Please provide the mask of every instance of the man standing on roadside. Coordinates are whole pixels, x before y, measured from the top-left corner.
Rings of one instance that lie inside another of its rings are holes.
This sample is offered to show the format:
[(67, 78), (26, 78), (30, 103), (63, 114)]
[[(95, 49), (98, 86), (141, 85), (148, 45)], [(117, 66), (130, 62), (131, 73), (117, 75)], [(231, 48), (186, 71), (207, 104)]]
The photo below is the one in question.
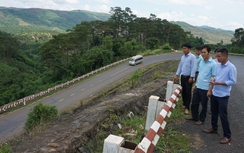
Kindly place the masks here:
[[(203, 124), (206, 118), (208, 101), (207, 93), (210, 87), (209, 80), (210, 82), (211, 78), (215, 76), (216, 64), (216, 62), (212, 59), (210, 51), (211, 51), (211, 49), (208, 45), (204, 45), (202, 48), (201, 54), (203, 59), (200, 63), (199, 66), (199, 76), (197, 80), (196, 85), (194, 88), (192, 102), (191, 107), (191, 111), (192, 117), (186, 118), (188, 120), (194, 120), (196, 125), (200, 125)], [(199, 105), (201, 102), (201, 111), (199, 115)]]
[(189, 114), (189, 108), (191, 100), (192, 89), (193, 81), (194, 76), (195, 78), (196, 66), (196, 59), (195, 55), (190, 52), (191, 50), (191, 45), (188, 43), (186, 43), (182, 45), (184, 55), (182, 55), (180, 62), (178, 66), (176, 74), (173, 79), (173, 82), (175, 82), (179, 77), (181, 75), (182, 96), (183, 104), (185, 108), (184, 114)]
[(216, 71), (216, 75), (214, 79), (211, 83), (210, 88), (210, 89), (207, 94), (209, 98), (211, 95), (211, 110), (212, 114), (211, 121), (212, 128), (205, 130), (203, 130), (203, 132), (208, 133), (217, 133), (218, 127), (218, 116), (219, 114), (220, 118), (222, 124), (223, 132), (223, 136), (224, 136), (220, 141), (221, 144), (225, 144), (230, 142), (231, 140), (231, 133), (229, 125), (228, 116), (227, 118), (228, 112), (227, 114), (228, 102), (229, 98), (231, 89), (232, 89), (232, 85), (236, 84), (237, 78), (237, 72), (236, 68), (228, 59), (228, 50), (225, 48), (220, 48), (222, 49), (218, 49), (216, 53), (216, 57), (219, 63), (217, 63)]
[(195, 81), (196, 83), (199, 72), (199, 68), (200, 62), (201, 62), (203, 58), (202, 59), (201, 53), (202, 47), (199, 46), (195, 47), (196, 59), (197, 64), (196, 68)]

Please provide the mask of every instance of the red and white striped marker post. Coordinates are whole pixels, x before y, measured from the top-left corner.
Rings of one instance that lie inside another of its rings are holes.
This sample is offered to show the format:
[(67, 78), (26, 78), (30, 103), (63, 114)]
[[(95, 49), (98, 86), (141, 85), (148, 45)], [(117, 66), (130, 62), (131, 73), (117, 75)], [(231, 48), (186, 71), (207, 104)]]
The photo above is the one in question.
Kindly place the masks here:
[(138, 145), (134, 153), (152, 153), (160, 137), (163, 132), (166, 125), (169, 117), (170, 117), (171, 113), (175, 107), (179, 99), (179, 95), (181, 91), (182, 87), (180, 86), (177, 87), (177, 88), (164, 106), (162, 110), (150, 128), (145, 136), (142, 140)]

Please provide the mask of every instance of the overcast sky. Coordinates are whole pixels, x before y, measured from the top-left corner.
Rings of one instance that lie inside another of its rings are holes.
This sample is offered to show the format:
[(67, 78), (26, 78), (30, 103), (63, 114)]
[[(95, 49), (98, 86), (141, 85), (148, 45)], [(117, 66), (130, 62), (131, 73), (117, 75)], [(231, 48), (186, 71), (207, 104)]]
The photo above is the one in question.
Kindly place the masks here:
[(27, 8), (41, 8), (59, 10), (87, 10), (91, 11), (109, 13), (111, 7), (121, 7), (124, 11), (125, 7), (129, 7), (132, 11), (138, 17), (149, 17), (151, 13), (156, 15), (158, 18), (165, 19), (169, 21), (183, 21), (195, 26), (200, 26), (205, 25), (217, 28), (228, 30), (234, 30), (238, 28), (244, 28), (244, 0), (0, 0), (0, 6), (8, 7)]

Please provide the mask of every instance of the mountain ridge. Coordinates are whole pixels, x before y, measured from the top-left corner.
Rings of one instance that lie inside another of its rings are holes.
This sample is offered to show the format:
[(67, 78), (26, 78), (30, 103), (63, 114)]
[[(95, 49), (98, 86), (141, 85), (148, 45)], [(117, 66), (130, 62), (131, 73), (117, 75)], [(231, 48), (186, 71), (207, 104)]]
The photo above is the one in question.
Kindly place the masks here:
[[(39, 37), (38, 40), (45, 39), (43, 40), (50, 39), (51, 34), (52, 35), (66, 32), (66, 30), (70, 29), (81, 23), (83, 21), (91, 21), (98, 20), (105, 21), (109, 19), (110, 15), (111, 14), (99, 12), (93, 12), (85, 10), (77, 10), (67, 11), (47, 9), (37, 8), (26, 8), (4, 7), (0, 6), (0, 30), (9, 33), (16, 35), (22, 39), (28, 34), (31, 35), (29, 39)], [(169, 21), (172, 23), (177, 24), (186, 31), (190, 31), (195, 37), (201, 37), (207, 43), (217, 44), (218, 43), (228, 44), (231, 43), (231, 38), (233, 37), (234, 31), (221, 29), (216, 28), (204, 25), (202, 26), (194, 26), (182, 21)]]
[(213, 43), (217, 44), (218, 43), (222, 43), (223, 40), (223, 44), (230, 44), (231, 42), (231, 38), (233, 37), (234, 31), (221, 29), (220, 28), (216, 28), (204, 25), (202, 26), (194, 26), (189, 24), (185, 22), (179, 21), (171, 21), (171, 23), (177, 24), (182, 27), (185, 31), (189, 31), (196, 37), (202, 37), (205, 41), (205, 43)]

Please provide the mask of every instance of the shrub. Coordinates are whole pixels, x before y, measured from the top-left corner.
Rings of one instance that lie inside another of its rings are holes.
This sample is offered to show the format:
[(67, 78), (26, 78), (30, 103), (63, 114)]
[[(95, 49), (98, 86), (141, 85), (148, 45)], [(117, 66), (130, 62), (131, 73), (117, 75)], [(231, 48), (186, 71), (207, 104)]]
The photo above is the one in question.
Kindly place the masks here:
[(57, 117), (58, 113), (58, 110), (56, 106), (53, 106), (45, 105), (41, 103), (40, 103), (34, 107), (28, 114), (28, 117), (24, 127), (26, 130), (30, 130), (37, 126), (45, 122), (49, 121), (54, 118)]
[(172, 47), (167, 43), (163, 45), (162, 48), (164, 50), (171, 50)]
[(150, 38), (149, 37), (146, 41), (146, 45), (148, 49), (157, 49), (160, 43), (159, 39), (158, 39), (154, 37)]
[(134, 74), (130, 76), (129, 79), (130, 87), (132, 88), (139, 84), (139, 80), (142, 76), (143, 75), (143, 71), (139, 69), (137, 71), (133, 73)]
[(1, 144), (0, 147), (0, 153), (11, 153), (12, 152), (12, 148), (7, 144)]

